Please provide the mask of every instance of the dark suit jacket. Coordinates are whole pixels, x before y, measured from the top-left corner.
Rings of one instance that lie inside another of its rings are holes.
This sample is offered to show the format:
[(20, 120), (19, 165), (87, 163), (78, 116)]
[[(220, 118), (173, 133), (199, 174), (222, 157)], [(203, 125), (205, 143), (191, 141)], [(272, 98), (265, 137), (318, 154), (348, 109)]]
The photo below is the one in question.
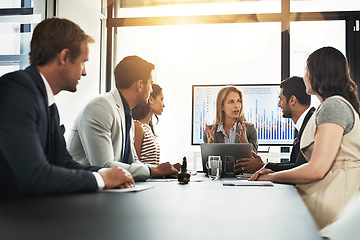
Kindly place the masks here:
[(38, 71), (35, 67), (31, 66), (26, 69), (10, 73), (5, 75), (0, 78), (0, 191), (20, 193), (64, 193), (90, 191), (94, 191), (98, 188), (96, 180), (91, 171), (97, 171), (101, 167), (92, 167), (79, 164), (72, 159), (66, 148), (66, 144), (63, 136), (64, 128), (59, 125), (59, 117), (57, 111), (55, 119), (53, 122), (53, 134), (50, 135), (49, 112), (48, 101), (45, 87), (41, 77)]
[(290, 156), (290, 160), (289, 162), (281, 163), (272, 163), (270, 162), (266, 164), (266, 168), (270, 169), (274, 171), (280, 171), (290, 169), (298, 166), (303, 164), (307, 162), (306, 160), (300, 151), (300, 141), (303, 132), (306, 125), (313, 113), (314, 113), (315, 109), (313, 106), (308, 112), (305, 117), (301, 127), (298, 133), (298, 137), (299, 141), (296, 142), (293, 146), (292, 151)]

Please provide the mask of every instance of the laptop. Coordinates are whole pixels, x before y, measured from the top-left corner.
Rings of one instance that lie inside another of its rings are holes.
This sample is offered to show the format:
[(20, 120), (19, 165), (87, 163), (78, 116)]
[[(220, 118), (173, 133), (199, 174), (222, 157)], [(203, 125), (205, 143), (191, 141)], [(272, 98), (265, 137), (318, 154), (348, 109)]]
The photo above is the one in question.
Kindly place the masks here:
[(246, 158), (251, 157), (252, 144), (248, 143), (228, 143), (230, 144), (224, 143), (202, 143), (200, 147), (202, 160), (203, 172), (207, 173), (208, 171), (206, 167), (206, 163), (208, 160), (208, 156), (221, 156), (221, 159), (224, 163), (225, 156), (233, 156), (235, 157), (235, 161), (242, 158)]

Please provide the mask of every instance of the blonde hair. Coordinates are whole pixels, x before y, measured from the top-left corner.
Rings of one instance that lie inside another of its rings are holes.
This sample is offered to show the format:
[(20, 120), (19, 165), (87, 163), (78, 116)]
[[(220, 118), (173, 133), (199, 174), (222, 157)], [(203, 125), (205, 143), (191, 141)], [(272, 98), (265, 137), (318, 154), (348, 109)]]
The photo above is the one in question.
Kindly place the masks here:
[(220, 124), (220, 123), (224, 122), (224, 117), (225, 119), (224, 113), (222, 109), (225, 100), (227, 96), (230, 92), (234, 92), (239, 94), (241, 103), (240, 113), (238, 118), (237, 120), (241, 123), (246, 122), (246, 119), (244, 114), (243, 105), (243, 94), (240, 90), (235, 87), (231, 86), (227, 86), (229, 87), (225, 87), (220, 90), (217, 96), (216, 105), (216, 124)]

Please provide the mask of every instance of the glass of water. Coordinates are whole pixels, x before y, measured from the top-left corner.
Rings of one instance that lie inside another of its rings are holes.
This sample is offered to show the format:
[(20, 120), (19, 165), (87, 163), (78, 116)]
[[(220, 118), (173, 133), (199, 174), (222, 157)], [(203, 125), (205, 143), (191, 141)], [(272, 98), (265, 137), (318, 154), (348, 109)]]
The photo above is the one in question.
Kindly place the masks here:
[(206, 166), (208, 170), (208, 175), (210, 179), (215, 180), (220, 179), (222, 168), (222, 164), (221, 157), (219, 156), (208, 156), (208, 160), (206, 164)]

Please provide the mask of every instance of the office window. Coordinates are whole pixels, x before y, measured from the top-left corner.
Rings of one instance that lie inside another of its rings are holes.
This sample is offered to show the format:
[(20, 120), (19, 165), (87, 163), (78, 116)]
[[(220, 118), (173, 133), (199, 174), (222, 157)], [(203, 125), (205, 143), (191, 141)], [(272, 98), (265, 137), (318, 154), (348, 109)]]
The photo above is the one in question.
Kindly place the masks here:
[[(204, 15), (215, 15), (238, 14), (270, 13), (280, 13), (281, 9), (281, 0), (253, 1), (201, 1), (160, 1), (122, 0), (120, 3), (120, 7), (117, 17), (125, 18), (126, 17), (145, 17), (168, 16), (181, 16)], [(169, 2), (172, 4), (165, 4)]]
[(0, 4), (0, 9), (15, 8), (20, 8), (21, 6), (21, 0), (8, 0), (4, 1), (1, 1)]
[[(281, 53), (280, 44), (280, 23), (242, 23), (240, 24), (222, 24), (188, 25), (141, 27), (122, 27), (117, 29), (117, 62), (127, 55), (139, 55), (154, 63), (159, 67), (156, 71), (158, 80), (171, 79), (172, 83), (177, 82), (198, 84), (235, 83), (251, 81), (253, 83), (271, 82), (278, 83), (281, 77), (280, 72)], [(263, 71), (257, 71), (260, 65)]]
[[(114, 6), (114, 19), (110, 19), (110, 25), (116, 29), (113, 52), (115, 66), (124, 56), (136, 54), (155, 64), (155, 81), (163, 87), (166, 107), (156, 131), (160, 138), (160, 145), (164, 147), (161, 152), (161, 159), (165, 161), (172, 160), (177, 161), (184, 156), (193, 156), (195, 170), (197, 156), (196, 149), (189, 147), (190, 131), (177, 131), (177, 139), (167, 129), (191, 129), (190, 122), (185, 120), (191, 118), (191, 85), (202, 84), (244, 84), (278, 83), (284, 78), (294, 75), (303, 76), (307, 55), (316, 49), (325, 45), (333, 46), (345, 53), (346, 48), (353, 74), (357, 71), (358, 20), (356, 11), (360, 9), (360, 1), (314, 0), (289, 0), (290, 12), (284, 7), (281, 12), (281, 4), (289, 1), (223, 1), (211, 2), (198, 0), (196, 5), (192, 2), (185, 4), (131, 5), (139, 2), (148, 3), (156, 1), (132, 0), (121, 1), (117, 0)], [(300, 22), (290, 22), (289, 33), (282, 34), (281, 27), (286, 30), (289, 15), (291, 21)], [(112, 83), (112, 76), (107, 74), (107, 82)], [(315, 96), (312, 101), (315, 106), (319, 103)], [(315, 12), (310, 14), (297, 14), (297, 13)], [(319, 18), (323, 12), (330, 11)], [(162, 0), (168, 2), (180, 2), (175, 0), (170, 1)], [(350, 28), (354, 25), (354, 34)], [(113, 66), (106, 72), (110, 73)], [(351, 11), (338, 13), (338, 11)]]
[(0, 37), (0, 76), (11, 71), (22, 69), (29, 65), (29, 61), (28, 54), (30, 50), (30, 42), (32, 33), (34, 26), (44, 18), (45, 14), (45, 0), (32, 1), (30, 0), (10, 0), (0, 2), (0, 30), (1, 28)]
[[(304, 76), (306, 68), (306, 61), (309, 55), (314, 51), (325, 46), (331, 46), (339, 49), (346, 57), (345, 20), (338, 20), (336, 21), (315, 21), (293, 22), (290, 23), (291, 30), (290, 41), (290, 76)], [(312, 106), (316, 107), (321, 103), (316, 96), (312, 96)]]
[[(161, 158), (167, 161), (178, 161), (177, 155), (187, 156), (190, 160), (193, 156), (186, 152), (191, 139), (191, 106), (192, 102), (191, 93), (192, 85), (199, 84), (244, 84), (279, 83), (281, 79), (281, 23), (263, 23), (210, 24), (142, 27), (125, 27), (117, 28), (117, 48), (113, 50), (116, 54), (116, 64), (124, 57), (130, 55), (137, 55), (155, 64), (154, 81), (163, 88), (165, 107), (164, 111), (156, 128), (156, 132), (159, 137), (160, 146), (164, 146), (161, 150)], [(173, 138), (176, 131), (177, 138)], [(184, 146), (180, 150), (178, 146)]]
[(0, 45), (1, 53), (4, 54), (20, 54), (20, 24), (18, 23), (0, 23), (0, 30), (1, 28), (0, 37)]
[(292, 22), (290, 24), (291, 31), (290, 40), (290, 74), (291, 76), (295, 75), (304, 76), (306, 64), (307, 57), (314, 51), (319, 48), (326, 46), (330, 46), (334, 47), (338, 49), (346, 56), (346, 40), (345, 35), (346, 31), (345, 20), (337, 20), (335, 21), (314, 21)]
[[(168, 5), (172, 5), (176, 4), (177, 5), (182, 4), (203, 3), (227, 3), (246, 2), (250, 2), (259, 1), (257, 0), (207, 0), (151, 0), (147, 1), (141, 0), (121, 0), (121, 7), (138, 7), (151, 6)], [(270, 1), (277, 1), (275, 0), (267, 0)]]
[(290, 0), (290, 11), (293, 12), (318, 12), (339, 11), (358, 11), (360, 8), (360, 1), (358, 0), (304, 0)]

